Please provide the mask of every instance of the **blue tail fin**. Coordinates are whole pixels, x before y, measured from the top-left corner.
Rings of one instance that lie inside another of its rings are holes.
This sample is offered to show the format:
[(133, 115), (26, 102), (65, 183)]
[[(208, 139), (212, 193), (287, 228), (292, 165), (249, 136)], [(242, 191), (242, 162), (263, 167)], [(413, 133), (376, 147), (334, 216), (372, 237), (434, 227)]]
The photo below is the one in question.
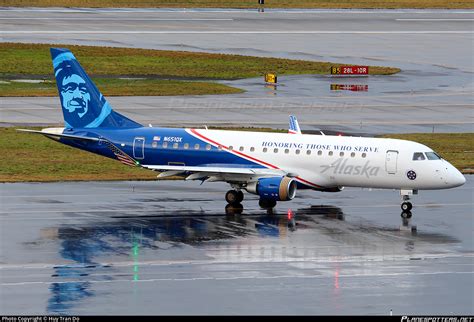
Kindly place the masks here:
[(296, 117), (292, 115), (290, 115), (289, 118), (289, 134), (301, 134), (301, 130), (300, 129), (299, 124)]
[(143, 126), (114, 111), (83, 69), (72, 53), (68, 49), (56, 48), (50, 48), (56, 81), (61, 102), (64, 118), (66, 128), (131, 128)]

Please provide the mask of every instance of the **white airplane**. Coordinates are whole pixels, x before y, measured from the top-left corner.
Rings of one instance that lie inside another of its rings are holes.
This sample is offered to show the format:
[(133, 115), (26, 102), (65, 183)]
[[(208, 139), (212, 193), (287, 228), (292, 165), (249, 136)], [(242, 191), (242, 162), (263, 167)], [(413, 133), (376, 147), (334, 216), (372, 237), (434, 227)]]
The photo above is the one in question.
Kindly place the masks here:
[(233, 188), (226, 193), (225, 200), (232, 205), (239, 205), (244, 197), (243, 191), (259, 196), (259, 205), (263, 208), (273, 208), (278, 201), (288, 201), (293, 199), (300, 188), (326, 192), (339, 192), (345, 187), (399, 189), (403, 200), (401, 205), (403, 217), (411, 217), (409, 198), (420, 190), (445, 189), (463, 185), (466, 180), (458, 170), (427, 146), (415, 142), (394, 139), (302, 134), (294, 116), (289, 129), (296, 134), (194, 129), (146, 127), (114, 111), (87, 75), (71, 52), (66, 49), (51, 48), (51, 52), (66, 128), (51, 128), (40, 131), (24, 130), (30, 132), (39, 133), (68, 145), (118, 160), (126, 164), (160, 172), (159, 177), (181, 175), (187, 180), (199, 180), (203, 182), (224, 181)]

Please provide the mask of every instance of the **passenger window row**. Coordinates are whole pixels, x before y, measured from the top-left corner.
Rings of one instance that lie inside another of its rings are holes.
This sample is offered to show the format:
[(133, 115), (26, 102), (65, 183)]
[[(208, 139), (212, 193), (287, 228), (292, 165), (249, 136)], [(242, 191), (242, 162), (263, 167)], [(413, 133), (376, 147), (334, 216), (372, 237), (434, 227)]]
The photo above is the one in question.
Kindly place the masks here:
[[(179, 143), (173, 143), (172, 146), (173, 149), (178, 149), (179, 147)], [(190, 147), (189, 143), (184, 143), (183, 148), (187, 150), (188, 149), (190, 149)], [(162, 147), (163, 148), (167, 148), (169, 147), (169, 143), (167, 142), (163, 142)], [(158, 147), (158, 143), (155, 141), (153, 141), (152, 146), (153, 148), (157, 148)], [(204, 146), (206, 150), (210, 150), (212, 145), (208, 144)], [(195, 150), (199, 150), (200, 148), (200, 144), (195, 144), (194, 147)]]
[[(172, 148), (177, 150), (179, 147), (179, 143), (173, 143)], [(184, 143), (183, 148), (186, 150), (190, 148), (189, 143)], [(169, 145), (168, 142), (163, 142), (162, 147), (167, 149)], [(347, 155), (353, 158), (356, 157), (356, 152), (352, 152)], [(155, 140), (152, 144), (153, 148), (157, 148), (159, 146)], [(246, 150), (243, 146), (238, 147), (238, 151), (243, 152)], [(200, 149), (200, 144), (195, 144), (194, 147), (195, 151)], [(206, 150), (211, 150), (211, 146), (212, 145), (208, 144), (204, 146)], [(311, 150), (305, 150), (306, 155), (310, 155), (314, 152)], [(283, 149), (284, 154), (290, 154), (290, 149)], [(302, 152), (300, 149), (296, 149), (294, 154), (298, 155)], [(278, 153), (281, 151), (277, 148), (273, 148), (273, 153)], [(323, 156), (323, 151), (319, 150), (316, 154), (319, 156)], [(262, 150), (263, 153), (267, 153), (269, 148), (265, 147)], [(339, 154), (340, 157), (344, 157), (346, 153), (341, 151)], [(329, 151), (327, 156), (333, 156), (335, 152)], [(255, 152), (255, 147), (250, 147), (250, 152)], [(234, 147), (229, 145), (228, 150), (233, 151)], [(362, 153), (361, 156), (362, 158), (366, 158), (366, 153)], [(223, 150), (223, 146), (218, 146), (218, 150)], [(414, 159), (415, 161), (415, 156)]]
[[(356, 157), (356, 153), (354, 151), (347, 155), (349, 155), (353, 158)], [(306, 150), (306, 155), (310, 155), (314, 152), (311, 150)], [(296, 149), (295, 152), (296, 155), (298, 155), (302, 152), (300, 149)], [(323, 151), (319, 150), (317, 153), (318, 156), (322, 156), (323, 155)], [(261, 150), (265, 153), (267, 153), (268, 152), (268, 148), (265, 147)], [(339, 156), (344, 158), (345, 152), (339, 152)], [(329, 151), (328, 154), (328, 156), (333, 156), (334, 154), (334, 152), (333, 151)], [(279, 149), (278, 148), (274, 148), (273, 151), (274, 153), (278, 153), (279, 151)], [(289, 154), (289, 149), (285, 149), (284, 152), (285, 154)], [(362, 153), (361, 155), (363, 159), (364, 158), (366, 157), (366, 153)]]

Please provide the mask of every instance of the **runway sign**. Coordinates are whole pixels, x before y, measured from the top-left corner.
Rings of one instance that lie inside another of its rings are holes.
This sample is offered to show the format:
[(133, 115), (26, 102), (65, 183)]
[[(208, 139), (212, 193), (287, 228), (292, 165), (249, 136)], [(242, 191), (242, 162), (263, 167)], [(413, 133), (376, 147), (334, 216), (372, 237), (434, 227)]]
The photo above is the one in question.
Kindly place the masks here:
[(331, 75), (368, 75), (369, 66), (342, 66), (334, 67), (335, 66), (331, 67)]

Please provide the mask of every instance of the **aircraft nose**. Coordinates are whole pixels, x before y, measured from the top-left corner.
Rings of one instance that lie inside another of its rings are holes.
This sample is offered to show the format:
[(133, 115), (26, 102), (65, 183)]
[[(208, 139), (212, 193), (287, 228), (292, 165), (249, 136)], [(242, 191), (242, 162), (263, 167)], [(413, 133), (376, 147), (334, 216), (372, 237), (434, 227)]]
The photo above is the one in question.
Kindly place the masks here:
[(450, 175), (449, 184), (453, 186), (454, 187), (462, 186), (466, 181), (466, 179), (462, 173), (454, 167), (453, 166), (450, 170)]

